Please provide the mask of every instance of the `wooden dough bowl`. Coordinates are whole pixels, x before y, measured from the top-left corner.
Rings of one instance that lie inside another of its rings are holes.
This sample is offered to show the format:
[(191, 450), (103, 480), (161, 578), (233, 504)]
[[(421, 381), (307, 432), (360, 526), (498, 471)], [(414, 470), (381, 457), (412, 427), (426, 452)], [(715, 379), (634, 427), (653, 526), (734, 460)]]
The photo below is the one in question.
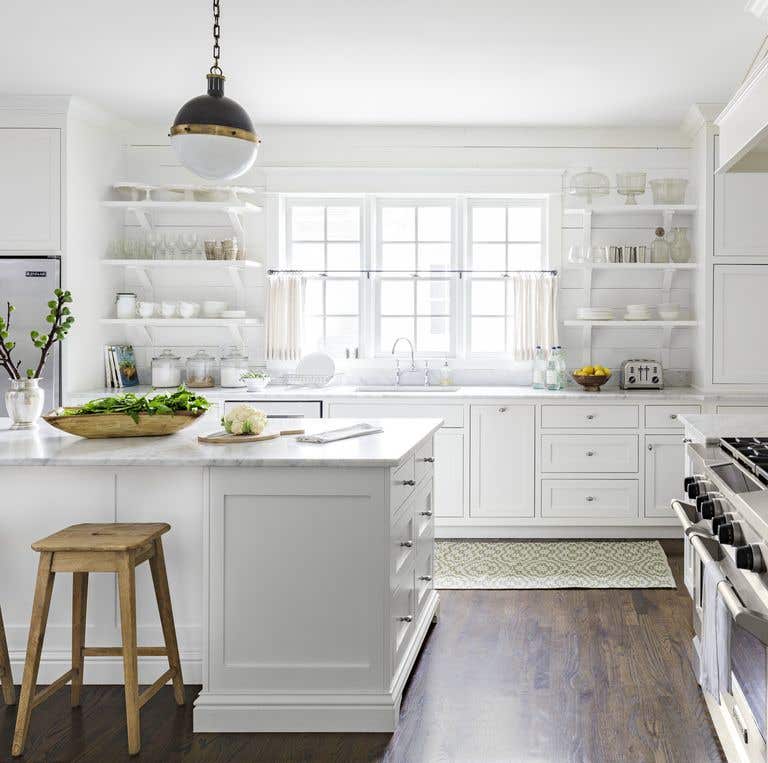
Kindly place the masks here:
[(171, 435), (193, 424), (203, 413), (195, 413), (183, 411), (170, 414), (160, 414), (150, 415), (145, 413), (139, 414), (138, 424), (129, 416), (123, 413), (107, 414), (84, 414), (61, 416), (52, 411), (42, 417), (49, 425), (68, 433), (91, 439)]

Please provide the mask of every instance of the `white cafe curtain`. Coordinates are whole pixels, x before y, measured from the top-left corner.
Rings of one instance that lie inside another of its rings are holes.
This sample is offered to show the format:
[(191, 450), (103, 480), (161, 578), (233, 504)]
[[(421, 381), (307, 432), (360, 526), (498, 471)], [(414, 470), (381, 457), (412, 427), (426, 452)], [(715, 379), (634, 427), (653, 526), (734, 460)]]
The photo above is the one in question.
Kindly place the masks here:
[(515, 273), (510, 275), (511, 323), (512, 334), (511, 341), (511, 353), (514, 360), (523, 361), (532, 359), (536, 345), (548, 348), (558, 344), (557, 309), (558, 279), (556, 275), (549, 273)]
[(301, 275), (293, 273), (279, 273), (268, 276), (267, 293), (266, 334), (266, 358), (271, 360), (298, 361), (301, 356), (303, 316), (303, 292)]

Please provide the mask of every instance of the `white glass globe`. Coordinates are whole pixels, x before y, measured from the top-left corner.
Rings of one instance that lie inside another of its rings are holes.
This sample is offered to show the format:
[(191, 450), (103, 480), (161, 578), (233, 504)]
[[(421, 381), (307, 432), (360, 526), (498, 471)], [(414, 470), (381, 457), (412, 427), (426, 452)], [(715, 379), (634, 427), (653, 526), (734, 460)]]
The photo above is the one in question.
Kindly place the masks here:
[(183, 133), (170, 136), (171, 144), (182, 165), (201, 177), (210, 180), (228, 180), (238, 177), (250, 169), (256, 158), (258, 150), (258, 143), (239, 138), (217, 135)]

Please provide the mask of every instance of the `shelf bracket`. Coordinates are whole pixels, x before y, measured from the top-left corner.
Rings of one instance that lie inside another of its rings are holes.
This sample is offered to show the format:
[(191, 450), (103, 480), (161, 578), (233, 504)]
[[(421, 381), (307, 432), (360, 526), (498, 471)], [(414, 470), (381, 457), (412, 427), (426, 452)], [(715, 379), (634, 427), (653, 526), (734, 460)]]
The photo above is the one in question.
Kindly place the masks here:
[(244, 301), (244, 281), (242, 275), (242, 270), (237, 267), (234, 266), (227, 268), (232, 285), (235, 290), (235, 297), (237, 308), (242, 309)]
[(244, 344), (245, 342), (243, 334), (239, 326), (234, 323), (227, 324), (227, 328), (234, 343), (239, 346)]
[(665, 368), (669, 368), (671, 364), (671, 345), (672, 331), (673, 327), (670, 325), (662, 326), (662, 366)]
[(592, 243), (592, 208), (584, 209), (583, 216), (583, 237), (584, 253), (585, 259), (588, 254)]
[(131, 206), (131, 210), (135, 215), (142, 229), (146, 232), (150, 232), (153, 228), (152, 224), (145, 210), (140, 208), (132, 207)]
[(670, 268), (663, 271), (663, 282), (662, 289), (664, 293), (664, 301), (667, 303), (671, 302), (671, 291), (675, 270)]
[(662, 226), (665, 231), (665, 235), (668, 234), (671, 229), (672, 223), (675, 215), (675, 211), (666, 209), (662, 213)]
[(243, 244), (244, 236), (244, 231), (241, 219), (236, 210), (230, 208), (226, 211), (231, 225), (240, 240), (241, 245)]
[(592, 327), (591, 323), (586, 323), (583, 328), (582, 348), (583, 364), (585, 366), (591, 364), (592, 354)]
[(134, 274), (141, 287), (148, 290), (153, 294), (153, 284), (148, 269), (139, 265), (131, 265), (126, 266), (126, 270)]
[(584, 268), (584, 281), (585, 301), (586, 307), (592, 307), (592, 293), (593, 271), (592, 267)]

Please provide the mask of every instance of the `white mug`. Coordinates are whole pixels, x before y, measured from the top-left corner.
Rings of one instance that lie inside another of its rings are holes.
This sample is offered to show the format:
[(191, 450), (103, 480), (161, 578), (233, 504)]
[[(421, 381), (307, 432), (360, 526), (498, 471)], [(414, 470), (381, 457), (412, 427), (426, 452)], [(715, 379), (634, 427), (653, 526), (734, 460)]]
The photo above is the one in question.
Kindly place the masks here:
[(178, 305), (179, 315), (183, 318), (193, 318), (198, 314), (199, 310), (199, 305), (195, 303), (181, 301)]
[(137, 303), (137, 309), (138, 315), (142, 318), (150, 318), (155, 315), (156, 307), (156, 303), (150, 302), (141, 301)]
[(160, 312), (163, 318), (172, 318), (176, 316), (177, 311), (177, 307), (176, 303), (162, 302), (160, 306)]

